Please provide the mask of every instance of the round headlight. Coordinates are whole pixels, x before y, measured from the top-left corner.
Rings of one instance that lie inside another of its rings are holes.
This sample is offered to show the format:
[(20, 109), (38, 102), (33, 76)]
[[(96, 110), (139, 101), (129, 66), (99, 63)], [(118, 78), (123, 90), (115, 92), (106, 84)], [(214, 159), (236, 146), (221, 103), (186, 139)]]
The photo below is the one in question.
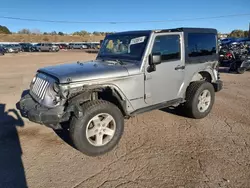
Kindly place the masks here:
[(53, 90), (57, 93), (58, 93), (60, 89), (58, 84), (56, 83), (54, 83), (53, 86)]

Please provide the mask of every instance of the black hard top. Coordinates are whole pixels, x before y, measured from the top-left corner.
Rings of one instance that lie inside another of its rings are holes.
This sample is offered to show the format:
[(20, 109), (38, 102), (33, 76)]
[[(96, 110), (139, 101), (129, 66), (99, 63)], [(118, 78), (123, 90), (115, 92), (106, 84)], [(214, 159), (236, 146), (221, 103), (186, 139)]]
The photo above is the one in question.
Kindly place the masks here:
[(116, 35), (125, 34), (143, 34), (148, 35), (152, 33), (152, 32), (159, 33), (173, 32), (177, 32), (194, 33), (212, 33), (217, 34), (217, 30), (212, 28), (194, 28), (183, 27), (179, 28), (166, 29), (152, 30), (140, 30), (130, 31), (118, 32), (110, 35), (114, 35), (118, 34)]

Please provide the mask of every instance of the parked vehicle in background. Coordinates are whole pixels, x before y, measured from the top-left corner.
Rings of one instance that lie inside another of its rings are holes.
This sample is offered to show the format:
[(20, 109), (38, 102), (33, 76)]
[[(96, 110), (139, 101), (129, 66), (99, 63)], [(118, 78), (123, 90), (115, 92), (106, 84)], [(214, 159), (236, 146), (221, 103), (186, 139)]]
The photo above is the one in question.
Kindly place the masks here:
[(27, 52), (34, 52), (38, 51), (36, 47), (30, 43), (20, 43), (21, 47), (22, 47), (22, 51)]
[(24, 51), (22, 50), (22, 46), (19, 44), (12, 44), (13, 48), (15, 48), (20, 52)]
[(56, 45), (61, 49), (68, 49), (68, 45), (63, 43), (59, 44)]
[(51, 43), (41, 43), (40, 50), (42, 52), (46, 51), (51, 52), (58, 52), (59, 51), (59, 47)]
[(0, 55), (4, 55), (5, 54), (5, 50), (1, 45), (0, 47)]
[(227, 44), (229, 44), (236, 41), (236, 39), (234, 38), (227, 38), (220, 40), (220, 41), (222, 45)]
[(72, 44), (71, 45), (71, 49), (86, 49), (89, 47), (85, 44), (81, 43), (74, 43)]
[(68, 45), (68, 49), (72, 49), (73, 45), (73, 43), (69, 43)]
[(33, 46), (37, 49), (36, 50), (40, 52), (41, 50), (41, 43), (38, 43)]
[(239, 74), (243, 74), (245, 71), (250, 69), (250, 58), (249, 51), (246, 46), (242, 43), (237, 42), (233, 42), (233, 43), (226, 45), (223, 46), (220, 50), (219, 55), (220, 67), (228, 67), (229, 69), (229, 71), (236, 72)]
[(18, 53), (19, 51), (20, 50), (13, 45), (9, 44), (4, 44), (3, 46), (7, 54), (8, 53)]
[(88, 49), (99, 49), (100, 47), (100, 45), (98, 44), (92, 43), (88, 43), (90, 44), (87, 44)]
[(174, 29), (143, 31), (130, 31), (107, 35), (95, 60), (84, 62), (77, 62), (46, 67), (39, 69), (31, 82), (29, 94), (25, 95), (16, 106), (23, 116), (34, 122), (45, 125), (54, 129), (62, 129), (61, 123), (65, 123), (70, 127), (63, 127), (69, 132), (74, 145), (80, 151), (91, 156), (97, 156), (112, 150), (118, 143), (123, 133), (124, 127), (124, 120), (141, 113), (172, 106), (176, 107), (187, 116), (197, 119), (205, 118), (212, 110), (215, 99), (215, 93), (221, 90), (223, 84), (219, 77), (218, 64), (217, 30), (201, 28), (179, 28)]

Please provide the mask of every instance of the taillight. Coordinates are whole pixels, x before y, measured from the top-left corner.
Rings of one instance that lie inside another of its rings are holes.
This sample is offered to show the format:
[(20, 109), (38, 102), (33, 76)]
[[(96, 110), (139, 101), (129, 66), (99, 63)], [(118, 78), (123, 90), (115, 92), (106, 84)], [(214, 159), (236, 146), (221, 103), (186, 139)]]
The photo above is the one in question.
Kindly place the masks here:
[(226, 55), (227, 58), (230, 59), (231, 59), (233, 55), (231, 54), (233, 53), (228, 52)]

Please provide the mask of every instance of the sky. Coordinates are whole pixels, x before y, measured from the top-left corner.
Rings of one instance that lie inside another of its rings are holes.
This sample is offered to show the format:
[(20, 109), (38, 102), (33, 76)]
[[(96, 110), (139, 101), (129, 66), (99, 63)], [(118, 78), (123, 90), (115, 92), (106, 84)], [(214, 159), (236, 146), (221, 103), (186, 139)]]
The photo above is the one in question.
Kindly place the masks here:
[(26, 28), (33, 30), (38, 29), (43, 32), (60, 31), (67, 33), (71, 33), (76, 31), (85, 30), (89, 32), (98, 31), (102, 31), (106, 32), (111, 31), (117, 32), (121, 31), (147, 29), (158, 29), (182, 27), (206, 27), (215, 28), (220, 32), (224, 33), (232, 31), (234, 29), (239, 29), (248, 30), (248, 25), (250, 22), (250, 15), (245, 16), (211, 19), (202, 20), (170, 21), (155, 23), (130, 23), (122, 24), (86, 23), (69, 24), (63, 23), (55, 23), (33, 22), (17, 20), (10, 20), (1, 18), (2, 17), (12, 17), (47, 20), (83, 21), (112, 22), (146, 21), (153, 20), (176, 20), (229, 15), (242, 14), (250, 14), (250, 0), (211, 0), (207, 1), (197, 0), (159, 0), (155, 1), (149, 0), (78, 0), (44, 0), (40, 1), (36, 0), (17, 0), (5, 1), (0, 1), (0, 25), (7, 26), (13, 32)]

